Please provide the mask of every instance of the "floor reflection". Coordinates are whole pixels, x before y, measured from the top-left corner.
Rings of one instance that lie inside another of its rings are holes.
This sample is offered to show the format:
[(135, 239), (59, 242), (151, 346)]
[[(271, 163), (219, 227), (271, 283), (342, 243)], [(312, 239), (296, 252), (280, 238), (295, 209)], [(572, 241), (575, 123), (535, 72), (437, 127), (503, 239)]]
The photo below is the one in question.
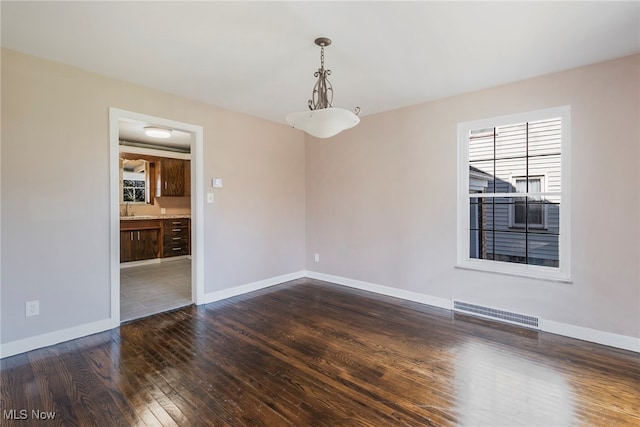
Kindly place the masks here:
[(563, 426), (572, 424), (574, 407), (574, 391), (561, 372), (522, 357), (522, 352), (518, 355), (512, 354), (506, 348), (475, 341), (469, 341), (461, 346), (460, 351), (455, 358), (455, 379), (458, 411), (461, 425), (489, 425), (493, 426), (510, 425)]

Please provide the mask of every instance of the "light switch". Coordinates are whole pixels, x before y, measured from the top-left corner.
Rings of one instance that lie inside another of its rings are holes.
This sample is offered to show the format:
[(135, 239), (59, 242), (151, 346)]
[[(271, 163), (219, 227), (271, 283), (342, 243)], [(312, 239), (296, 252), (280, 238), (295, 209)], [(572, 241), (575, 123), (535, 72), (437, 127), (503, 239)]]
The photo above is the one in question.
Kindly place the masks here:
[(212, 184), (213, 188), (222, 188), (223, 186), (223, 182), (222, 178), (213, 178), (212, 180)]
[(210, 203), (214, 203), (214, 194), (212, 193), (207, 193), (207, 203), (212, 204)]

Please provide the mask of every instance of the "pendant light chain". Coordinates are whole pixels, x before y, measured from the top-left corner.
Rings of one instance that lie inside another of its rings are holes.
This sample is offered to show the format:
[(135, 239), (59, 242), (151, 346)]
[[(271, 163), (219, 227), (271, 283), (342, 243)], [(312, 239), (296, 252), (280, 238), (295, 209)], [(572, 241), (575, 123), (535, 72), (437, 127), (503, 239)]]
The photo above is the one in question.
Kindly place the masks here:
[(320, 58), (321, 66), (314, 74), (317, 79), (312, 95), (312, 99), (308, 100), (308, 106), (310, 110), (326, 109), (332, 107), (333, 95), (333, 89), (331, 84), (328, 79), (328, 76), (331, 75), (331, 71), (324, 68), (324, 51), (325, 43), (321, 42), (319, 45), (321, 48)]

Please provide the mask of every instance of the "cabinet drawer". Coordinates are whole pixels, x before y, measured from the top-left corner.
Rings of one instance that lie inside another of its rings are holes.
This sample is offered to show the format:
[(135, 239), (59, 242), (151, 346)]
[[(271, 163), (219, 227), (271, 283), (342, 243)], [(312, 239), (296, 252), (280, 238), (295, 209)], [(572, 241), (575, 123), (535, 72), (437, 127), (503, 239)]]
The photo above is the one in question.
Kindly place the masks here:
[(136, 231), (146, 229), (160, 229), (161, 227), (160, 221), (152, 219), (153, 220), (120, 220), (120, 227), (121, 231), (130, 230)]
[(187, 228), (188, 230), (190, 220), (187, 218), (177, 218), (175, 219), (167, 219), (163, 220), (163, 225), (165, 229), (165, 230), (175, 228)]
[(165, 227), (163, 235), (165, 239), (171, 237), (181, 237), (188, 238), (189, 236), (189, 229), (184, 227), (172, 227), (168, 229), (166, 228)]
[(182, 234), (166, 235), (166, 233), (163, 239), (163, 243), (165, 246), (172, 245), (177, 245), (188, 244), (189, 240), (189, 238), (188, 234)]
[(187, 255), (189, 254), (188, 247), (184, 246), (180, 247), (165, 248), (164, 257), (169, 257), (183, 255)]
[(190, 220), (187, 218), (178, 218), (174, 219), (167, 219), (163, 220), (163, 257), (169, 257), (183, 255), (188, 255), (190, 252)]
[(168, 257), (181, 255), (185, 255), (189, 254), (189, 246), (188, 241), (183, 239), (184, 240), (177, 241), (165, 242), (163, 246), (164, 257)]

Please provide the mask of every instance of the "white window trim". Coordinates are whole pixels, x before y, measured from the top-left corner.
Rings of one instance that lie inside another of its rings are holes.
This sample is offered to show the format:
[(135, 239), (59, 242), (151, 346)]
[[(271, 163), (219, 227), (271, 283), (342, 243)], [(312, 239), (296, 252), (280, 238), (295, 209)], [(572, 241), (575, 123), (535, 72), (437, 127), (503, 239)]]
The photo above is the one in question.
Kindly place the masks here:
[[(467, 122), (459, 123), (457, 129), (458, 144), (457, 163), (458, 182), (457, 225), (457, 268), (476, 270), (553, 281), (571, 283), (571, 226), (570, 222), (571, 212), (571, 170), (570, 166), (571, 152), (571, 106), (558, 107)], [(469, 201), (470, 197), (469, 188), (469, 165), (468, 136), (470, 131), (485, 128), (498, 127), (521, 122), (529, 122), (548, 119), (554, 117), (562, 117), (561, 192), (560, 217), (559, 254), (560, 264), (559, 268), (488, 260), (473, 259), (469, 257), (470, 233), (469, 227), (470, 219)]]

